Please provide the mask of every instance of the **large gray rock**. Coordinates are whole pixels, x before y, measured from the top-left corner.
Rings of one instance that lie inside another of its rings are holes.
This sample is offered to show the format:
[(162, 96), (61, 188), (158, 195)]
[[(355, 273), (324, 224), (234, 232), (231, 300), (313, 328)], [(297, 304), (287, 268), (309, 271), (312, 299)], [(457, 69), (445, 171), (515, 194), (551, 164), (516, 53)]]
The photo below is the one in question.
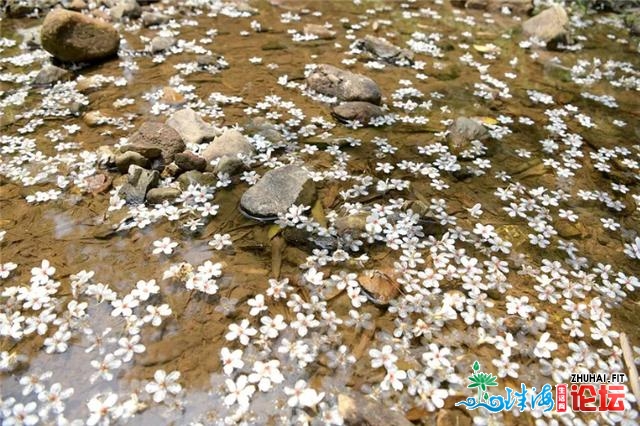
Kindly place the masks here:
[(251, 155), (254, 151), (253, 147), (242, 133), (234, 129), (226, 129), (221, 135), (216, 137), (202, 152), (202, 155), (208, 163), (215, 159), (221, 158), (226, 156), (234, 158), (238, 158), (238, 154)]
[(474, 151), (474, 141), (478, 141), (483, 142), (489, 138), (489, 134), (485, 127), (477, 121), (466, 117), (458, 117), (448, 129), (447, 140), (450, 152), (455, 155), (460, 155), (466, 151)]
[(358, 40), (353, 44), (357, 48), (368, 52), (382, 60), (391, 63), (395, 63), (403, 60), (411, 62), (413, 59), (413, 52), (407, 49), (403, 49), (391, 43), (386, 39), (368, 35), (362, 39)]
[(122, 186), (119, 192), (120, 197), (126, 200), (127, 204), (131, 204), (135, 205), (144, 203), (147, 192), (158, 185), (160, 177), (159, 172), (155, 170), (151, 171), (135, 165), (130, 165), (128, 172), (128, 182)]
[(185, 108), (174, 112), (166, 122), (166, 124), (176, 130), (180, 135), (186, 144), (198, 144), (211, 140), (217, 136), (222, 132), (217, 128), (208, 124), (202, 119), (200, 115), (190, 108)]
[(315, 198), (315, 185), (308, 172), (300, 167), (293, 165), (288, 165), (268, 172), (253, 186), (246, 191), (241, 198), (240, 205), (243, 211), (256, 218), (274, 218), (281, 213), (285, 213), (293, 204), (311, 205)]
[(308, 87), (313, 90), (324, 95), (335, 97), (342, 101), (363, 101), (372, 103), (378, 105), (381, 101), (381, 93), (377, 84), (371, 79), (365, 76), (340, 69), (336, 67), (326, 64), (320, 64), (306, 79)]
[(565, 9), (559, 5), (555, 5), (543, 11), (537, 15), (527, 20), (522, 24), (523, 32), (526, 37), (534, 37), (547, 43), (565, 40), (567, 32), (566, 27), (569, 21)]
[(339, 104), (332, 109), (332, 115), (340, 121), (358, 121), (366, 125), (373, 119), (383, 116), (385, 112), (379, 106), (366, 102), (355, 101), (357, 102), (347, 102)]
[(176, 130), (166, 124), (157, 122), (145, 122), (133, 135), (129, 137), (128, 144), (121, 148), (124, 151), (132, 151), (137, 152), (150, 159), (162, 157), (165, 164), (172, 163), (175, 154), (185, 151), (185, 144)]
[(92, 18), (81, 13), (60, 9), (56, 9), (48, 13), (42, 25), (41, 34), (42, 47), (58, 59), (64, 62), (92, 62), (115, 56), (119, 48), (120, 36), (113, 26), (108, 23), (98, 19)]

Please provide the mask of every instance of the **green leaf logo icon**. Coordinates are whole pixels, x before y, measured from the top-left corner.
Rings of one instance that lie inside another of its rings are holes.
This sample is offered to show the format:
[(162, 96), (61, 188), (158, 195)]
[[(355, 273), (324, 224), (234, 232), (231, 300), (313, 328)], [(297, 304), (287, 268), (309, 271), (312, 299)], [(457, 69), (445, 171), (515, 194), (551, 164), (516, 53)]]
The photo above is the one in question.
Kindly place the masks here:
[(497, 376), (493, 376), (492, 374), (480, 372), (480, 363), (476, 360), (473, 365), (474, 373), (468, 377), (471, 383), (471, 384), (466, 387), (470, 388), (474, 388), (474, 387), (478, 389), (478, 401), (481, 402), (489, 398), (489, 394), (490, 393), (486, 392), (488, 387), (498, 385), (497, 380)]

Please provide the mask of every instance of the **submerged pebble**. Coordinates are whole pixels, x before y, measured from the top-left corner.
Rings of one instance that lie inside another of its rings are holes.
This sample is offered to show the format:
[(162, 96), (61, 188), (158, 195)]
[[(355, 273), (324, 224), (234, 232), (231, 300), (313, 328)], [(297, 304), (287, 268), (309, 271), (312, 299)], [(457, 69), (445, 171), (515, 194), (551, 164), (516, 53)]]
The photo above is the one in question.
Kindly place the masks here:
[[(636, 356), (640, 354), (636, 304), (640, 250), (640, 148), (637, 143), (638, 48), (629, 2), (518, 0), (395, 2), (113, 0), (59, 3), (82, 12), (49, 11), (54, 2), (5, 2), (9, 9), (26, 6), (19, 19), (3, 18), (0, 67), (0, 183), (2, 194), (0, 285), (0, 417), (6, 424), (438, 424), (636, 424), (639, 413), (627, 388), (623, 412), (544, 411), (544, 397), (518, 411), (487, 414), (484, 409), (466, 410), (458, 404), (480, 397), (467, 378), (481, 368), (499, 383), (486, 389), (493, 399), (518, 382), (531, 388), (570, 382), (570, 373), (623, 373), (634, 364), (622, 362), (621, 333), (626, 333)], [(70, 26), (56, 33), (49, 24), (55, 14)], [(85, 57), (110, 42), (109, 56)], [(53, 48), (47, 30), (58, 38)]]

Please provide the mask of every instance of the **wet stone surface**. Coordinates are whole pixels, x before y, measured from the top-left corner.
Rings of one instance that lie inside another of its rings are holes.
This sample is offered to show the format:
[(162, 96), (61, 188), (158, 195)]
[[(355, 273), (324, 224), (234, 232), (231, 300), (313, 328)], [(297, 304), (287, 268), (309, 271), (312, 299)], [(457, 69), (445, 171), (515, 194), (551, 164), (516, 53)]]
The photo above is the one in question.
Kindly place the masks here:
[(332, 108), (332, 115), (341, 121), (357, 121), (364, 124), (369, 124), (371, 121), (384, 115), (384, 111), (379, 106), (366, 102), (344, 102)]
[(370, 78), (362, 75), (343, 70), (327, 64), (320, 64), (307, 78), (307, 83), (309, 88), (323, 95), (336, 98), (343, 101), (362, 101), (376, 104), (380, 104), (381, 95), (380, 90), (376, 83)]
[(145, 122), (134, 134), (130, 136), (125, 147), (123, 149), (127, 151), (131, 151), (139, 153), (149, 159), (154, 159), (160, 157), (167, 163), (171, 162), (176, 154), (181, 152), (185, 149), (185, 145), (179, 133), (169, 126), (165, 124), (157, 122)]
[(113, 26), (101, 20), (92, 18), (77, 12), (57, 9), (48, 13), (42, 25), (41, 33), (42, 47), (56, 58), (64, 62), (89, 62), (102, 60), (114, 56), (117, 52), (120, 41), (119, 33)]
[(640, 46), (633, 2), (560, 2), (508, 0), (340, 1), (260, 0), (165, 2), (86, 0), (69, 2), (6, 2), (0, 33), (0, 420), (4, 424), (248, 424), (363, 424), (475, 425), (638, 424), (638, 409), (628, 390), (624, 412), (543, 412), (542, 406), (492, 414), (455, 405), (480, 395), (468, 384), (476, 362), (499, 383), (486, 389), (492, 397), (507, 391), (570, 382), (570, 373), (628, 373), (632, 363), (623, 361), (621, 332), (629, 338), (631, 358), (640, 359), (640, 233)]
[(221, 133), (215, 127), (208, 124), (191, 108), (185, 108), (179, 110), (172, 114), (166, 122), (166, 124), (176, 130), (180, 135), (185, 144), (199, 144), (210, 140)]
[(137, 165), (133, 164), (128, 167), (128, 182), (124, 184), (120, 190), (119, 195), (128, 204), (138, 205), (144, 203), (147, 192), (158, 184), (159, 178), (159, 174), (156, 170), (150, 171), (143, 168)]
[(290, 165), (269, 171), (253, 186), (242, 195), (240, 207), (248, 214), (261, 218), (275, 218), (287, 212), (291, 206), (297, 205), (310, 206), (315, 199), (315, 186), (309, 175), (308, 171), (298, 166)]

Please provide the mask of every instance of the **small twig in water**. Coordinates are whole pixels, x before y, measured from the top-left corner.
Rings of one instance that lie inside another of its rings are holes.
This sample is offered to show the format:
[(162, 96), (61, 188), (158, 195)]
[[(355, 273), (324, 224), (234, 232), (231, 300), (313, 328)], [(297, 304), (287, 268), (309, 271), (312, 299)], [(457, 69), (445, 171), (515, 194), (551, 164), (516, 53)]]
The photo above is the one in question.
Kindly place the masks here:
[(625, 333), (620, 333), (620, 341), (624, 359), (629, 371), (629, 383), (632, 391), (636, 399), (636, 404), (640, 405), (640, 382), (637, 369), (634, 362), (634, 358), (632, 350)]
[(195, 291), (195, 289), (191, 290), (187, 299), (184, 305), (182, 311), (182, 313), (183, 315), (187, 307), (190, 302)]

